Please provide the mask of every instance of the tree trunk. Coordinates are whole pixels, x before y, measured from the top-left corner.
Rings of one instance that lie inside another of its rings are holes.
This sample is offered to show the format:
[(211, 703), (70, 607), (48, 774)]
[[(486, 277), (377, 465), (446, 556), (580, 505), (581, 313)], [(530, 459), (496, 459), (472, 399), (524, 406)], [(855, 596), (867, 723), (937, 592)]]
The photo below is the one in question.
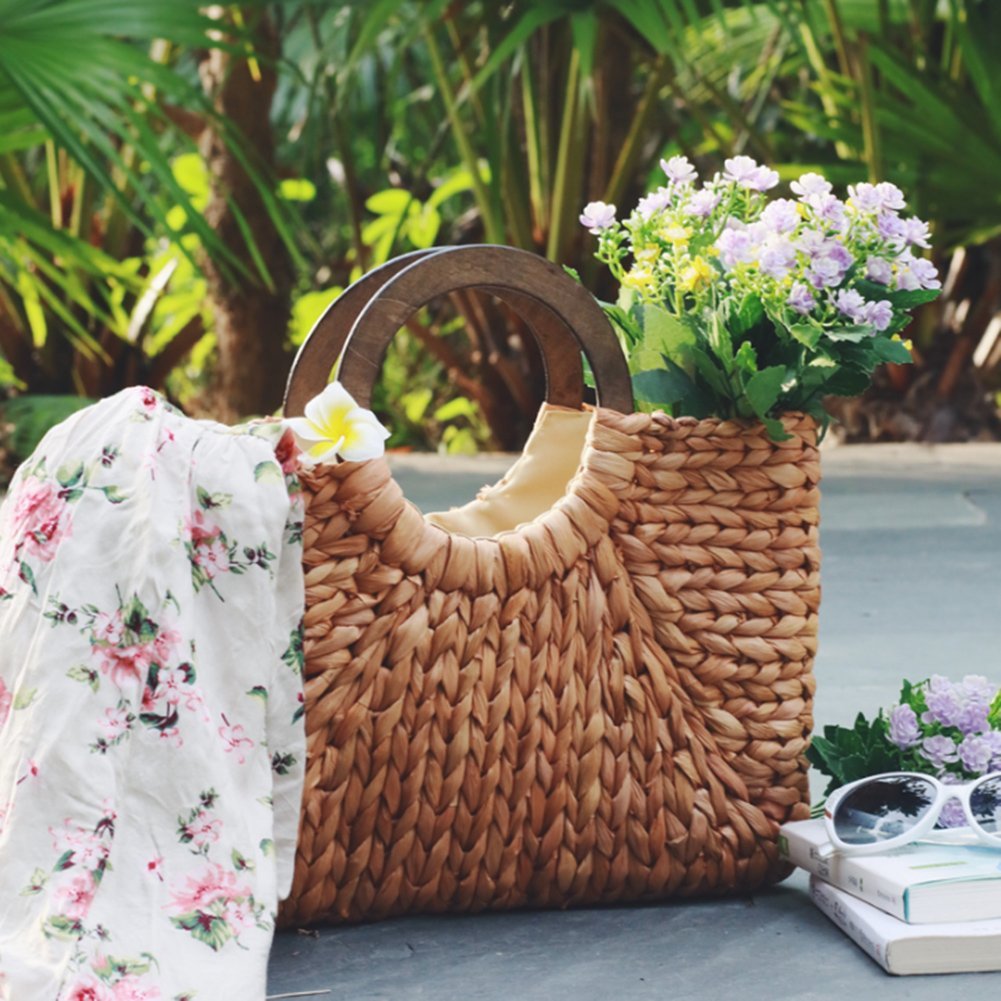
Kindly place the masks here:
[[(278, 409), (289, 364), (286, 340), (293, 276), (289, 255), (252, 180), (211, 123), (199, 143), (211, 177), (211, 197), (204, 216), (226, 245), (235, 250), (251, 270), (255, 270), (238, 218), (241, 216), (265, 264), (272, 284), (234, 276), (213, 260), (204, 261), (218, 342), (218, 362), (213, 403), (217, 417), (229, 421)], [(217, 49), (208, 51), (199, 67), (204, 89), (212, 98), (217, 113), (233, 125), (266, 176), (274, 176), (274, 140), (269, 116), (276, 85), (275, 65), (280, 53), (280, 38), (263, 8), (243, 7), (241, 13), (255, 50), (263, 57), (252, 64), (243, 56)], [(225, 8), (214, 6), (208, 12), (222, 21)]]

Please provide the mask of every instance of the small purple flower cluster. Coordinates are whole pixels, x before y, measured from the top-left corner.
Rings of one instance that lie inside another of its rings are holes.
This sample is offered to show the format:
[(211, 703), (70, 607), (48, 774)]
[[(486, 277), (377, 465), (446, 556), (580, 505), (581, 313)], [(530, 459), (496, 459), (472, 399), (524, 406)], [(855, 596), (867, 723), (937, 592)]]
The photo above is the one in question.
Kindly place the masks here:
[[(992, 715), (998, 704), (998, 689), (982, 676), (968, 675), (958, 682), (952, 682), (946, 677), (935, 675), (930, 680), (910, 687), (908, 697), (888, 712), (888, 740), (902, 751), (913, 752), (915, 765), (921, 770), (937, 775), (943, 782), (954, 783), (1001, 770), (1001, 730), (996, 729)], [(944, 811), (940, 823), (944, 826), (957, 826), (966, 823), (959, 802), (952, 799)]]
[[(891, 182), (852, 184), (844, 201), (834, 194), (832, 184), (818, 173), (807, 172), (789, 185), (794, 198), (771, 198), (766, 194), (779, 183), (779, 173), (745, 155), (726, 159), (723, 170), (701, 183), (695, 168), (683, 155), (660, 161), (667, 183), (644, 196), (627, 219), (619, 221), (616, 206), (600, 202), (588, 203), (579, 220), (599, 241), (598, 258), (608, 263), (621, 282), (650, 302), (676, 302), (679, 289), (692, 298), (685, 306), (695, 311), (729, 296), (756, 295), (770, 311), (787, 314), (789, 324), (810, 321), (831, 330), (854, 325), (879, 335), (895, 323), (890, 293), (942, 288), (935, 265), (914, 253), (929, 247), (929, 225), (920, 219), (900, 215), (906, 204), (902, 191)], [(720, 274), (707, 261), (716, 256)], [(631, 255), (635, 263), (630, 271), (624, 261)]]

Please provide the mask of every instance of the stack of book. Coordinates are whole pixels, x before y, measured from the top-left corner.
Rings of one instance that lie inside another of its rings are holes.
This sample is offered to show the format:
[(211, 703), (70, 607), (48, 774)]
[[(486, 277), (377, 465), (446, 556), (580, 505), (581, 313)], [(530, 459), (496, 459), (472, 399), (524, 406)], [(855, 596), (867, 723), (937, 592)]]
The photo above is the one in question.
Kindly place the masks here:
[(898, 975), (1001, 970), (1001, 852), (975, 842), (954, 844), (921, 842), (877, 855), (826, 854), (828, 839), (822, 819), (785, 824), (780, 831), (780, 852), (792, 863), (811, 873), (810, 894), (815, 905), (888, 972)]

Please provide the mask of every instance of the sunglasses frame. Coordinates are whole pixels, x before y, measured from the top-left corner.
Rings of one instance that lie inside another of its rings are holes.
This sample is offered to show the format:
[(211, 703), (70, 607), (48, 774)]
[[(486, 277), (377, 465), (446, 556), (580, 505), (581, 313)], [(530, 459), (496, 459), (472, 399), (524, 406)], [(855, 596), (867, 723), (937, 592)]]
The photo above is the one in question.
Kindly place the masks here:
[[(960, 800), (970, 830), (975, 834), (979, 842), (1001, 850), (1001, 833), (991, 834), (982, 828), (974, 817), (970, 803), (973, 790), (983, 783), (993, 779), (1001, 780), (1001, 771), (995, 771), (961, 784), (947, 785), (935, 777), (927, 774), (900, 771), (881, 773), (857, 780), (835, 790), (828, 798), (824, 807), (824, 817), (827, 834), (833, 848), (840, 853), (853, 855), (876, 854), (920, 840), (932, 832), (946, 802), (954, 798)], [(926, 814), (909, 830), (892, 838), (876, 841), (870, 844), (849, 844), (840, 839), (835, 831), (834, 817), (840, 802), (849, 792), (868, 783), (888, 778), (914, 778), (930, 783), (936, 790), (936, 796)]]

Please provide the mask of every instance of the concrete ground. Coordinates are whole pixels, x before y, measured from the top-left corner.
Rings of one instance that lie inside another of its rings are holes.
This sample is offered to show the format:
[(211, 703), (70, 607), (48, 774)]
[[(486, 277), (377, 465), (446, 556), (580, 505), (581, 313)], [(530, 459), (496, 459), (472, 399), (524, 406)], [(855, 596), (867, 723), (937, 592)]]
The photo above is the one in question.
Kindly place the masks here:
[[(750, 899), (623, 908), (399, 919), (372, 925), (281, 934), (275, 941), (269, 975), (270, 996), (329, 998), (338, 1001), (563, 1001), (665, 1001), (770, 1001), (878, 997), (882, 1000), (944, 1001), (1001, 990), (1001, 974), (891, 978), (809, 904), (804, 875), (797, 873), (781, 886)], [(984, 674), (1001, 685), (1001, 445), (911, 446), (838, 446), (825, 451), (822, 513), (823, 595), (816, 709), (817, 728), (895, 703), (902, 676)], [(426, 511), (464, 501), (506, 469), (509, 459), (488, 456), (465, 460), (410, 456), (395, 461), (406, 495)]]

